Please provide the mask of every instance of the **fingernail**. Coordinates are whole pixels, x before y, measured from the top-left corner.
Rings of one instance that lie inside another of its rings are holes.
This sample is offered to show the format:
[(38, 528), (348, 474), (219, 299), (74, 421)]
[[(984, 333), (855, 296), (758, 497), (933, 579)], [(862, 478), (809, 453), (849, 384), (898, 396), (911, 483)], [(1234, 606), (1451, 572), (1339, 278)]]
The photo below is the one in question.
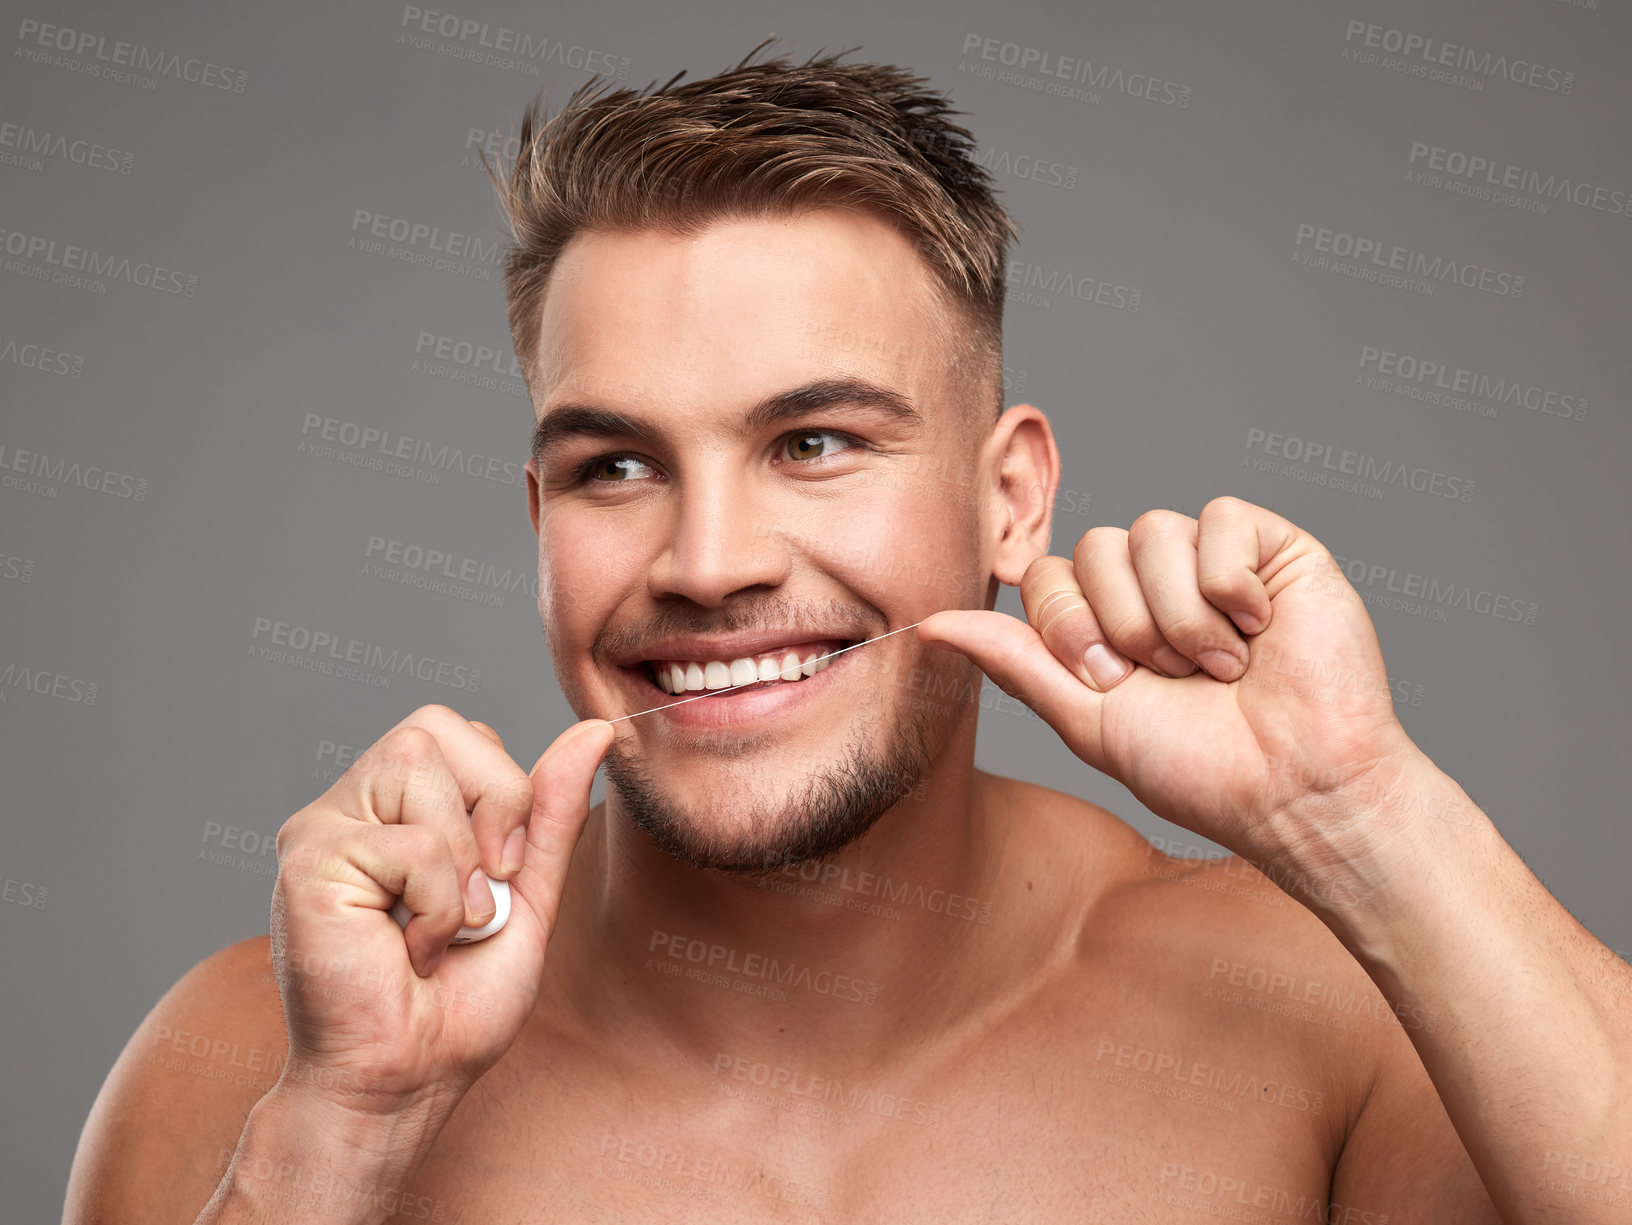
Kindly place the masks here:
[(1211, 649), (1201, 653), (1201, 661), (1209, 674), (1220, 680), (1230, 680), (1244, 669), (1246, 663), (1238, 655), (1223, 649)]
[(1244, 633), (1255, 634), (1262, 631), (1264, 623), (1257, 615), (1244, 611), (1234, 614), (1234, 620), (1236, 624)]
[[(467, 882), (466, 888), (467, 908), (471, 917), (484, 922), (496, 912), (496, 904), (486, 877), (479, 866), (474, 869)], [(473, 925), (480, 926), (481, 922)]]
[(1104, 691), (1118, 683), (1130, 670), (1129, 663), (1101, 642), (1089, 646), (1084, 655), (1084, 664), (1096, 688)]
[(1194, 664), (1188, 659), (1171, 647), (1164, 646), (1157, 649), (1153, 654), (1153, 661), (1165, 672), (1176, 678), (1187, 675), (1194, 670)]
[(507, 876), (520, 870), (524, 863), (525, 847), (525, 827), (517, 826), (507, 837), (501, 853), (501, 861), (502, 869)]

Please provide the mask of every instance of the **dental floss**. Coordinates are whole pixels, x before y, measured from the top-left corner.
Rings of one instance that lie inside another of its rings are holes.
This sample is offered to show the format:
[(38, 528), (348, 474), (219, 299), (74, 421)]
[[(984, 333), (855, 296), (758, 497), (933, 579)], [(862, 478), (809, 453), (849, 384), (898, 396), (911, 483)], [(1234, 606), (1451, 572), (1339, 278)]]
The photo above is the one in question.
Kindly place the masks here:
[[(612, 723), (630, 719), (689, 702), (727, 692), (733, 689), (763, 682), (756, 680), (743, 682), (738, 685), (730, 685), (714, 690), (709, 690), (691, 697), (684, 698), (674, 703), (667, 703), (643, 711), (606, 721)], [(866, 639), (834, 651), (810, 661), (805, 661), (800, 665), (801, 669), (807, 663), (827, 659), (857, 647), (881, 640), (922, 624), (921, 621), (888, 632), (871, 639)]]
[[(454, 946), (482, 941), (502, 929), (509, 917), (511, 910), (511, 894), (508, 882), (487, 877), (496, 907), (494, 918), (480, 928), (461, 927), (451, 942)], [(635, 718), (674, 706), (728, 692), (733, 689), (762, 682), (757, 680), (707, 691), (670, 703), (606, 721), (613, 723)], [(919, 622), (887, 632), (872, 639), (863, 640), (816, 658), (822, 660), (914, 628), (923, 622)], [(389, 912), (399, 925), (405, 928), (413, 915), (400, 896)]]

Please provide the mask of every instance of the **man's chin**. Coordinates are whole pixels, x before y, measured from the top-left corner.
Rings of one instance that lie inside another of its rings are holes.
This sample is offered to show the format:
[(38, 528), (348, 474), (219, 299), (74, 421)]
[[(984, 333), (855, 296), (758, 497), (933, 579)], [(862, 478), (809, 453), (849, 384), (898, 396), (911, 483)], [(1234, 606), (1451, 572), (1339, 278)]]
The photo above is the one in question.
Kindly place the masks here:
[(770, 875), (791, 863), (829, 857), (858, 840), (913, 788), (930, 760), (921, 724), (911, 720), (909, 726), (897, 726), (889, 741), (858, 731), (851, 743), (815, 762), (750, 754), (731, 759), (708, 753), (685, 773), (697, 777), (666, 777), (646, 759), (615, 744), (606, 759), (607, 780), (619, 809), (665, 853), (689, 866), (746, 875)]

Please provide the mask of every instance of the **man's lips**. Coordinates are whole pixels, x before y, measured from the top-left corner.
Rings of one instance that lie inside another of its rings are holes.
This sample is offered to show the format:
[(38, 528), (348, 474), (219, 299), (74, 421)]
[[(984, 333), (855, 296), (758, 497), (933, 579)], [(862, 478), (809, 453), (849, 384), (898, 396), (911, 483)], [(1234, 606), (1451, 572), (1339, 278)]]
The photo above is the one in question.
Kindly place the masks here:
[(731, 685), (728, 672), (718, 687), (674, 692), (657, 684), (652, 663), (618, 669), (635, 685), (638, 709), (650, 711), (654, 718), (697, 733), (757, 725), (768, 718), (787, 719), (825, 693), (834, 672), (845, 672), (853, 653), (843, 652), (829, 657), (829, 653), (852, 643), (837, 639), (812, 640), (806, 653), (814, 660), (807, 677), (804, 663), (785, 678), (749, 681)]

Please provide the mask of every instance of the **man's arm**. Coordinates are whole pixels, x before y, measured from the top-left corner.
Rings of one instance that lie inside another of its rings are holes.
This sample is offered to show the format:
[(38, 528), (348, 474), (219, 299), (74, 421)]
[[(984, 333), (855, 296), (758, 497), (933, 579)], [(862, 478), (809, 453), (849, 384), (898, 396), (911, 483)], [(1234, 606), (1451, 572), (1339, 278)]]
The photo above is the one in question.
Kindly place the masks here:
[[(1366, 795), (1331, 795), (1287, 815), (1302, 829), (1344, 830), (1345, 843), (1329, 839), (1298, 868), (1302, 879), (1321, 882), (1304, 901), (1348, 948), (1401, 1016), (1424, 1021), (1404, 1026), (1453, 1125), (1505, 1222), (1622, 1225), (1632, 1218), (1632, 969), (1586, 931), (1541, 884), (1455, 782), (1421, 755)], [(1423, 1102), (1421, 1111), (1395, 1110), (1382, 1127), (1363, 1124), (1343, 1154), (1333, 1197), (1362, 1203), (1401, 1178), (1399, 1164), (1436, 1130), (1435, 1112)]]
[(274, 1092), (287, 1050), (287, 1035), (265, 936), (229, 946), (197, 965), (166, 994), (132, 1036), (101, 1089), (82, 1132), (69, 1179), (62, 1220), (65, 1225), (223, 1225), (320, 1219), (335, 1223), (384, 1221), (387, 1211), (370, 1196), (346, 1194), (350, 1187), (385, 1165), (346, 1140), (362, 1133), (308, 1105), (300, 1095)]
[[(1632, 1211), (1632, 973), (1562, 909), (1462, 791), (1407, 736), (1396, 715), (1385, 662), (1364, 602), (1327, 549), (1309, 533), (1263, 507), (1228, 496), (1210, 500), (1197, 518), (1162, 510), (1145, 512), (1127, 529), (1095, 526), (1079, 540), (1071, 559), (1038, 555), (1020, 579), (1025, 622), (987, 610), (941, 610), (919, 623), (919, 639), (961, 652), (1041, 715), (1084, 762), (1123, 783), (1152, 812), (1241, 854), (1324, 920), (1395, 1007), (1437, 1018), (1407, 1031), (1454, 1127), (1508, 1225), (1624, 1225)], [(1349, 1161), (1367, 1161), (1362, 1144)]]

